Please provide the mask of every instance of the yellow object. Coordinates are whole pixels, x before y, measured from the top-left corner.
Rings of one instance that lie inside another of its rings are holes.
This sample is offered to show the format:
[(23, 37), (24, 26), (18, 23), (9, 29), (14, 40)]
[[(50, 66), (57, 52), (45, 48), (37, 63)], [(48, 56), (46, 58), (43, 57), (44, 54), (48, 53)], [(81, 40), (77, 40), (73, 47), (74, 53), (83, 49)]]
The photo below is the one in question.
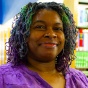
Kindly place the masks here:
[[(69, 8), (73, 15), (74, 20), (77, 26), (78, 22), (78, 0), (64, 0), (65, 7), (66, 6)], [(75, 60), (73, 60), (71, 66), (69, 67), (74, 68), (76, 67)], [(76, 54), (76, 50), (74, 50), (75, 55)]]
[(78, 0), (64, 0), (65, 7), (66, 6), (69, 8), (73, 15), (73, 17), (76, 23), (77, 26), (78, 22)]
[(10, 32), (11, 28), (5, 25), (1, 25), (3, 26), (0, 26), (1, 27), (0, 30), (0, 65), (4, 64), (8, 61), (7, 60), (6, 50), (5, 47), (6, 49), (5, 44), (8, 40), (10, 36)]

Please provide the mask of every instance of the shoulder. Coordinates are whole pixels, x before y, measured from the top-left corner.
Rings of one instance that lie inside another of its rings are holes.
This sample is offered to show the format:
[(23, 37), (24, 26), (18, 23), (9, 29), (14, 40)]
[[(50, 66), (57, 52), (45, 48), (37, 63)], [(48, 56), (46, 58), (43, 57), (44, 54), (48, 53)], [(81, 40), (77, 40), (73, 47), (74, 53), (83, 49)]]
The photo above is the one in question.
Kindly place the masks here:
[(13, 71), (13, 68), (11, 64), (9, 63), (7, 64), (1, 65), (0, 68), (0, 74), (5, 74)]
[(76, 69), (70, 68), (70, 74), (75, 77), (81, 79), (79, 80), (84, 80), (88, 82), (88, 78), (86, 76), (83, 72)]
[(16, 73), (13, 69), (13, 66), (12, 68), (11, 64), (8, 63), (8, 64), (1, 65), (0, 68), (0, 88), (3, 88), (3, 85), (7, 84), (12, 81), (8, 80), (10, 79), (14, 79), (12, 77), (12, 75)]
[(68, 73), (66, 75), (66, 81), (69, 81), (68, 85), (69, 84), (70, 85), (71, 84), (76, 87), (81, 88), (88, 88), (88, 79), (84, 73), (78, 70), (70, 68)]
[(87, 78), (85, 74), (81, 71), (76, 69), (70, 68), (69, 71), (70, 75), (72, 75), (77, 77), (81, 77), (84, 78), (82, 77)]
[[(11, 63), (8, 63), (8, 64), (2, 65), (0, 66), (0, 88), (3, 88), (3, 85), (6, 86), (6, 88), (9, 86), (10, 87), (11, 86), (11, 88), (13, 88), (13, 86), (20, 85), (20, 87), (19, 88), (21, 88), (25, 81), (22, 73), (21, 73), (21, 66), (13, 66)], [(15, 88), (15, 87), (14, 88)], [(18, 88), (18, 87), (17, 87)], [(24, 87), (25, 88), (25, 87)]]
[(0, 68), (0, 76), (4, 76), (3, 77), (10, 75), (11, 77), (11, 75), (15, 75), (19, 73), (20, 73), (21, 66), (15, 66), (10, 63), (6, 63), (8, 64), (1, 65)]

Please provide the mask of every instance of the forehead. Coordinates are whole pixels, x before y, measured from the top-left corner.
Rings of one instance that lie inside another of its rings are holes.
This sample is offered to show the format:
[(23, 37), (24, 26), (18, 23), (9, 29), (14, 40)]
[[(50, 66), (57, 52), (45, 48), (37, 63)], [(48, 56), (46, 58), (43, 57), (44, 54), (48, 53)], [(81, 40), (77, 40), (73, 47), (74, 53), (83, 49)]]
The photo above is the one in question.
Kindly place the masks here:
[(53, 20), (57, 21), (61, 21), (60, 15), (55, 11), (54, 10), (46, 9), (42, 9), (38, 11), (33, 17), (33, 21), (38, 20), (46, 20), (49, 21), (47, 20), (55, 21)]

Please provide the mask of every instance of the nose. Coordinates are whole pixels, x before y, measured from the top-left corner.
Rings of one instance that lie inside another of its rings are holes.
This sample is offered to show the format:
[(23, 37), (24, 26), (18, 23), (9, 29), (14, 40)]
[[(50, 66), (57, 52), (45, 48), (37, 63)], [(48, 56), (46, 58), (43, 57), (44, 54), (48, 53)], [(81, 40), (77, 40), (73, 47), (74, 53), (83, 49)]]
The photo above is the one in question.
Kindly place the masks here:
[(57, 36), (56, 32), (53, 31), (55, 30), (49, 29), (45, 32), (44, 37), (47, 38), (57, 38)]

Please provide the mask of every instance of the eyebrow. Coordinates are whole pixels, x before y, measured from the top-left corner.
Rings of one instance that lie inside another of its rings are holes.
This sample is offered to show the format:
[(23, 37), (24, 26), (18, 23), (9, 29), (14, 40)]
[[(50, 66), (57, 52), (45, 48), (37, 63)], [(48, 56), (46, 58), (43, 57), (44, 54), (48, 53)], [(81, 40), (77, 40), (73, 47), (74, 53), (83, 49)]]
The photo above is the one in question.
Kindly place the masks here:
[[(47, 24), (45, 22), (41, 20), (36, 20), (38, 21), (34, 21), (32, 25), (36, 24), (37, 23), (42, 23)], [(53, 25), (63, 25), (63, 23), (59, 22), (57, 22)]]
[(44, 23), (45, 25), (45, 22), (41, 20), (36, 20), (38, 21), (34, 21), (32, 25), (36, 24), (37, 23)]
[(55, 25), (63, 25), (63, 23), (57, 23), (59, 22), (55, 23)]

